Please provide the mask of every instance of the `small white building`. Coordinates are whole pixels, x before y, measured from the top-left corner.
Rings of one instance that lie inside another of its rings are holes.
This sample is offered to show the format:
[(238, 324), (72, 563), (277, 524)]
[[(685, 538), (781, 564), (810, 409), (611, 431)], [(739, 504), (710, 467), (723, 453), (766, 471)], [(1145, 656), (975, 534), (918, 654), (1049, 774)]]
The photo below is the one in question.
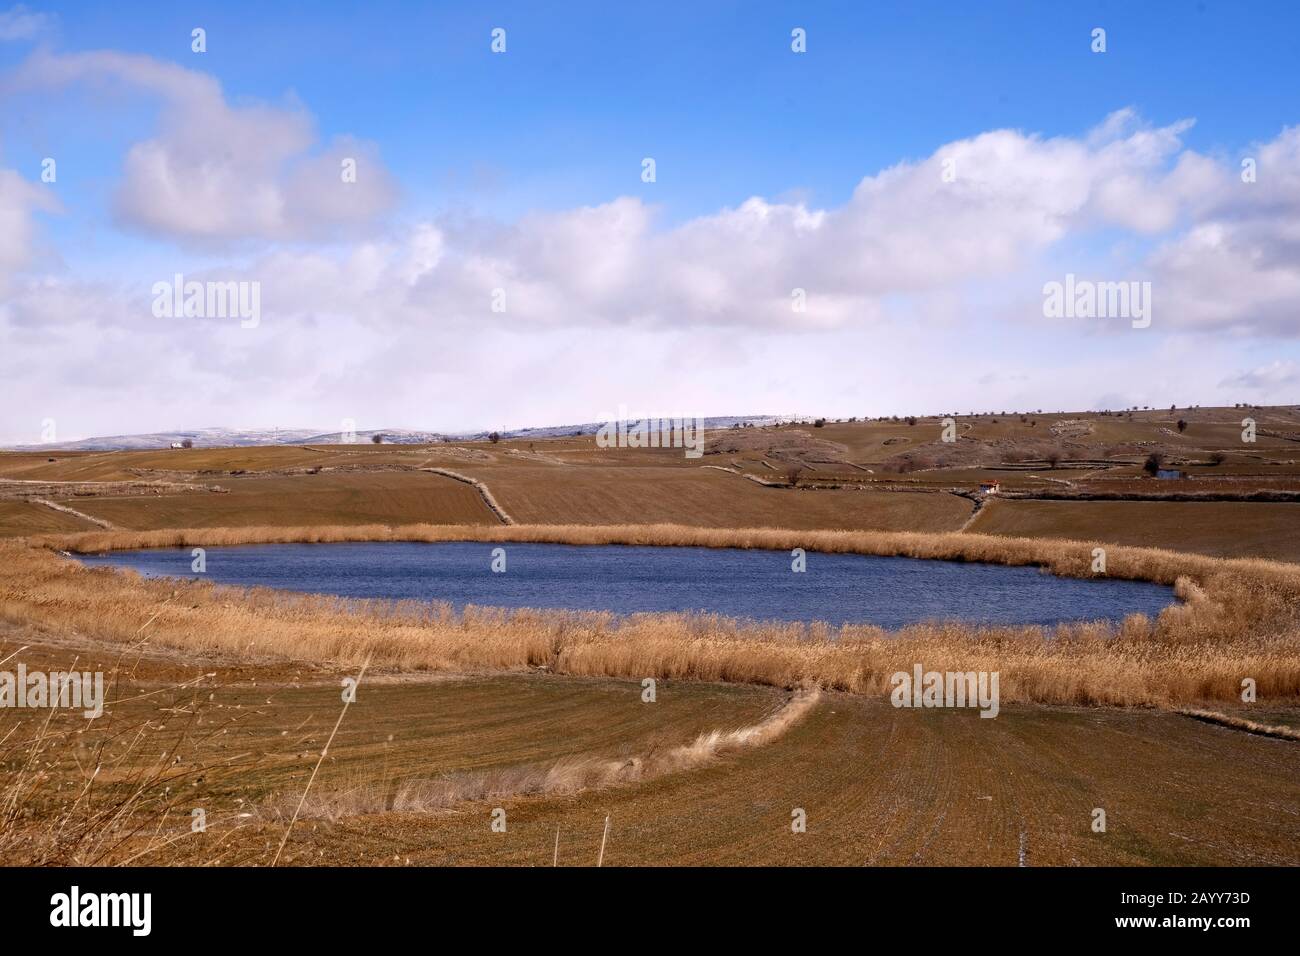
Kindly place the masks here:
[(990, 482), (983, 482), (979, 484), (979, 492), (987, 495), (994, 495), (999, 493), (1000, 489), (1000, 483), (996, 481), (992, 481)]
[(185, 446), (180, 442), (173, 442), (169, 444), (171, 449), (181, 449)]

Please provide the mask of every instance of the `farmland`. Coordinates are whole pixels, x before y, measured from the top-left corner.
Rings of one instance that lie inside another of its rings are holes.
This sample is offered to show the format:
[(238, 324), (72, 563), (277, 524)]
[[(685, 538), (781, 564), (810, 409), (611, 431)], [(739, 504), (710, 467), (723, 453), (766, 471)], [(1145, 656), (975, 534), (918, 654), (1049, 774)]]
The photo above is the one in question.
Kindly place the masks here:
[[(593, 864), (605, 842), (604, 864), (1297, 864), (1300, 746), (1287, 733), (1299, 727), (1300, 415), (1286, 408), (954, 415), (955, 440), (943, 441), (944, 418), (796, 423), (713, 431), (699, 459), (675, 449), (600, 448), (592, 436), (404, 445), (284, 446), (100, 452), (0, 451), (0, 657), (51, 668), (96, 666), (115, 676), (107, 716), (84, 731), (60, 720), (45, 731), (5, 710), (5, 784), (25, 808), (2, 836), (12, 860), (87, 861), (53, 837), (59, 794), (78, 786), (90, 747), (111, 754), (136, 727), (171, 743), (187, 778), (166, 779), (143, 752), (121, 752), (101, 797), (143, 781), (133, 814), (165, 818), (166, 840), (136, 834), (98, 842), (104, 860), (177, 863)], [(546, 540), (823, 549), (1038, 564), (1082, 576), (1095, 545), (1108, 549), (1111, 574), (1178, 584), (1188, 603), (1166, 619), (1056, 635), (925, 628), (892, 636), (849, 632), (833, 640), (669, 616), (621, 626), (579, 616), (412, 616), (410, 609), (339, 608), (323, 600), (261, 596), (80, 569), (54, 549), (391, 538), (401, 540)], [(891, 708), (885, 677), (918, 658), (942, 667), (1003, 671), (1004, 706), (995, 721), (970, 712)], [(460, 798), (405, 810), (398, 795), (451, 782)], [(818, 686), (821, 694), (751, 746), (699, 743), (751, 737)], [(369, 669), (332, 742), (343, 679)], [(13, 775), (36, 752), (46, 764), (35, 787)], [(190, 803), (207, 808), (209, 831), (186, 836)], [(1242, 673), (1259, 682), (1258, 703), (1238, 700)], [(1154, 453), (1172, 478), (1152, 478), (1143, 467)], [(1106, 809), (1107, 832), (1090, 829), (1094, 808)], [(1256, 441), (1241, 440), (1246, 415), (1257, 421)], [(510, 820), (504, 833), (489, 827), (496, 808)], [(805, 811), (807, 832), (791, 832), (794, 810)], [(645, 677), (658, 681), (654, 701), (642, 699)]]
[[(893, 709), (883, 700), (831, 693), (804, 719), (768, 744), (634, 785), (559, 795), (496, 795), (437, 812), (306, 813), (296, 824), (279, 865), (592, 865), (598, 857), (605, 818), (611, 820), (604, 864), (1004, 865), (1295, 864), (1297, 830), (1290, 809), (1300, 800), (1300, 748), (1293, 742), (1236, 732), (1164, 711), (1008, 705), (995, 721), (960, 712)], [(731, 684), (663, 681), (655, 704), (643, 703), (640, 682), (533, 675), (377, 681), (362, 685), (315, 784), (319, 805), (363, 788), (520, 766), (548, 767), (579, 752), (616, 760), (693, 739), (700, 732), (749, 724), (781, 706), (782, 691)], [(268, 865), (341, 706), (338, 682), (317, 669), (211, 661), (202, 670), (165, 655), (146, 654), (129, 660), (134, 676), (123, 697), (164, 690), (159, 699), (119, 705), (109, 717), (121, 729), (161, 710), (194, 709), (199, 715), (178, 755), (202, 782), (186, 791), (161, 839), (130, 840), (117, 857), (143, 852), (140, 863)], [(69, 752), (45, 785), (78, 780)], [(63, 659), (68, 646), (40, 646), (32, 660)], [(206, 810), (207, 832), (188, 832), (193, 807)], [(202, 673), (214, 674), (199, 690), (168, 690)], [(1094, 807), (1107, 810), (1107, 833), (1090, 830)], [(807, 833), (791, 833), (791, 813), (806, 812)], [(504, 809), (507, 831), (492, 832), (491, 813)], [(167, 742), (182, 735), (173, 716)]]

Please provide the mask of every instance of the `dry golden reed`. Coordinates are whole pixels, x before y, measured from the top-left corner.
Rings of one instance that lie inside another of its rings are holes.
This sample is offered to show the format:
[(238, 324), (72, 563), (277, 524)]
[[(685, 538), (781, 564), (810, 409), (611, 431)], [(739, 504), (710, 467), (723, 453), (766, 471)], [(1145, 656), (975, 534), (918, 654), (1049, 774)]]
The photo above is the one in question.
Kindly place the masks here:
[(1107, 576), (1172, 584), (1183, 601), (1152, 619), (1136, 614), (1117, 624), (1098, 622), (1042, 627), (979, 627), (958, 623), (920, 624), (892, 632), (863, 625), (744, 623), (714, 615), (651, 614), (621, 618), (603, 613), (467, 608), (458, 612), (446, 603), (358, 600), (211, 585), (207, 582), (148, 580), (132, 573), (84, 567), (50, 549), (88, 553), (121, 548), (212, 546), (257, 543), (360, 541), (438, 541), (535, 542), (789, 549), (1040, 566), (1054, 574), (1091, 578), (1094, 543), (957, 534), (752, 529), (726, 530), (675, 526), (413, 526), (199, 529), (42, 536), (0, 544), (0, 617), (113, 641), (130, 640), (148, 619), (151, 643), (208, 655), (297, 660), (353, 669), (370, 654), (375, 668), (399, 671), (492, 671), (534, 669), (581, 676), (742, 682), (792, 688), (811, 684), (854, 693), (887, 695), (890, 675), (920, 662), (927, 670), (999, 671), (1001, 700), (1070, 704), (1165, 705), (1238, 698), (1244, 677), (1254, 679), (1260, 699), (1300, 697), (1300, 566), (1260, 560), (1229, 560), (1132, 547), (1107, 546)]
[[(166, 697), (176, 706), (142, 714), (118, 714), (111, 704), (99, 719), (88, 721), (52, 707), (38, 717), (0, 718), (0, 859), (7, 865), (46, 866), (102, 866), (154, 861), (173, 844), (194, 837), (191, 803), (204, 780), (221, 790), (235, 773), (257, 762), (247, 760), (207, 763), (200, 758), (205, 743), (224, 733), (234, 720), (210, 721), (207, 729), (199, 729), (203, 693), (191, 681), (144, 695)], [(121, 661), (109, 673), (114, 696), (123, 692)]]

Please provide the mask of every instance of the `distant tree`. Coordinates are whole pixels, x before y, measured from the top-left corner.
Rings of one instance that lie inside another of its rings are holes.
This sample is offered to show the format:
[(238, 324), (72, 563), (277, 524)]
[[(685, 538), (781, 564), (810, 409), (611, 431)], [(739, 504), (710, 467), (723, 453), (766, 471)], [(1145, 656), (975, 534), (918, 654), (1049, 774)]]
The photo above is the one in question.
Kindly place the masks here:
[(805, 468), (798, 466), (792, 466), (787, 471), (787, 478), (788, 482), (791, 487), (797, 487), (803, 475)]
[(910, 426), (914, 426), (917, 424), (917, 420), (916, 416), (907, 416), (906, 423)]
[(1062, 458), (1062, 452), (1058, 449), (1052, 449), (1045, 455), (1045, 459), (1051, 468), (1053, 469), (1057, 468)]
[(374, 433), (371, 438), (372, 443), (378, 444), (382, 444), (385, 439), (385, 435), (381, 433)]
[(1185, 432), (1189, 424), (1183, 419), (1179, 419), (1177, 423), (1177, 428), (1180, 433)]
[(1226, 454), (1220, 451), (1214, 451), (1209, 457), (1210, 462), (1216, 466), (1221, 465), (1226, 459)]
[(814, 422), (814, 427), (820, 428), (825, 426), (826, 422), (826, 418), (817, 418)]
[(182, 440), (181, 444), (182, 448), (189, 449), (193, 449), (193, 440), (187, 438)]
[(488, 436), (489, 441), (494, 444), (498, 443), (500, 440), (500, 435), (497, 431), (492, 431)]
[(1143, 465), (1143, 470), (1150, 475), (1154, 477), (1162, 467), (1164, 463), (1164, 455), (1159, 452), (1152, 452), (1148, 456)]

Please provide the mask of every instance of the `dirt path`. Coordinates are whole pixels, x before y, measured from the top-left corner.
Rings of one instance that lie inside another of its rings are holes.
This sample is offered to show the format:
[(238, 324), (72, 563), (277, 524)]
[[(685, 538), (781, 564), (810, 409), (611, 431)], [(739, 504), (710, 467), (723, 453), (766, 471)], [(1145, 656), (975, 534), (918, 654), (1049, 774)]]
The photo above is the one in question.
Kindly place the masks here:
[(703, 465), (702, 468), (716, 470), (735, 475), (743, 478), (765, 487), (790, 488), (789, 482), (769, 481), (759, 476), (751, 475), (736, 468), (714, 465)]
[(955, 530), (959, 533), (965, 532), (973, 525), (987, 501), (987, 496), (969, 492), (952, 492), (955, 496), (964, 498), (973, 502), (973, 508), (970, 514), (960, 527)]
[(434, 467), (424, 467), (419, 470), (441, 475), (472, 486), (478, 491), (485, 505), (504, 525), (511, 525), (516, 524), (515, 520), (511, 517), (497, 501), (484, 483), (471, 477), (444, 468)]
[(68, 514), (98, 526), (106, 530), (117, 530), (117, 526), (105, 520), (96, 518), (67, 506), (56, 503), (46, 499), (32, 498), (31, 501), (57, 511)]

